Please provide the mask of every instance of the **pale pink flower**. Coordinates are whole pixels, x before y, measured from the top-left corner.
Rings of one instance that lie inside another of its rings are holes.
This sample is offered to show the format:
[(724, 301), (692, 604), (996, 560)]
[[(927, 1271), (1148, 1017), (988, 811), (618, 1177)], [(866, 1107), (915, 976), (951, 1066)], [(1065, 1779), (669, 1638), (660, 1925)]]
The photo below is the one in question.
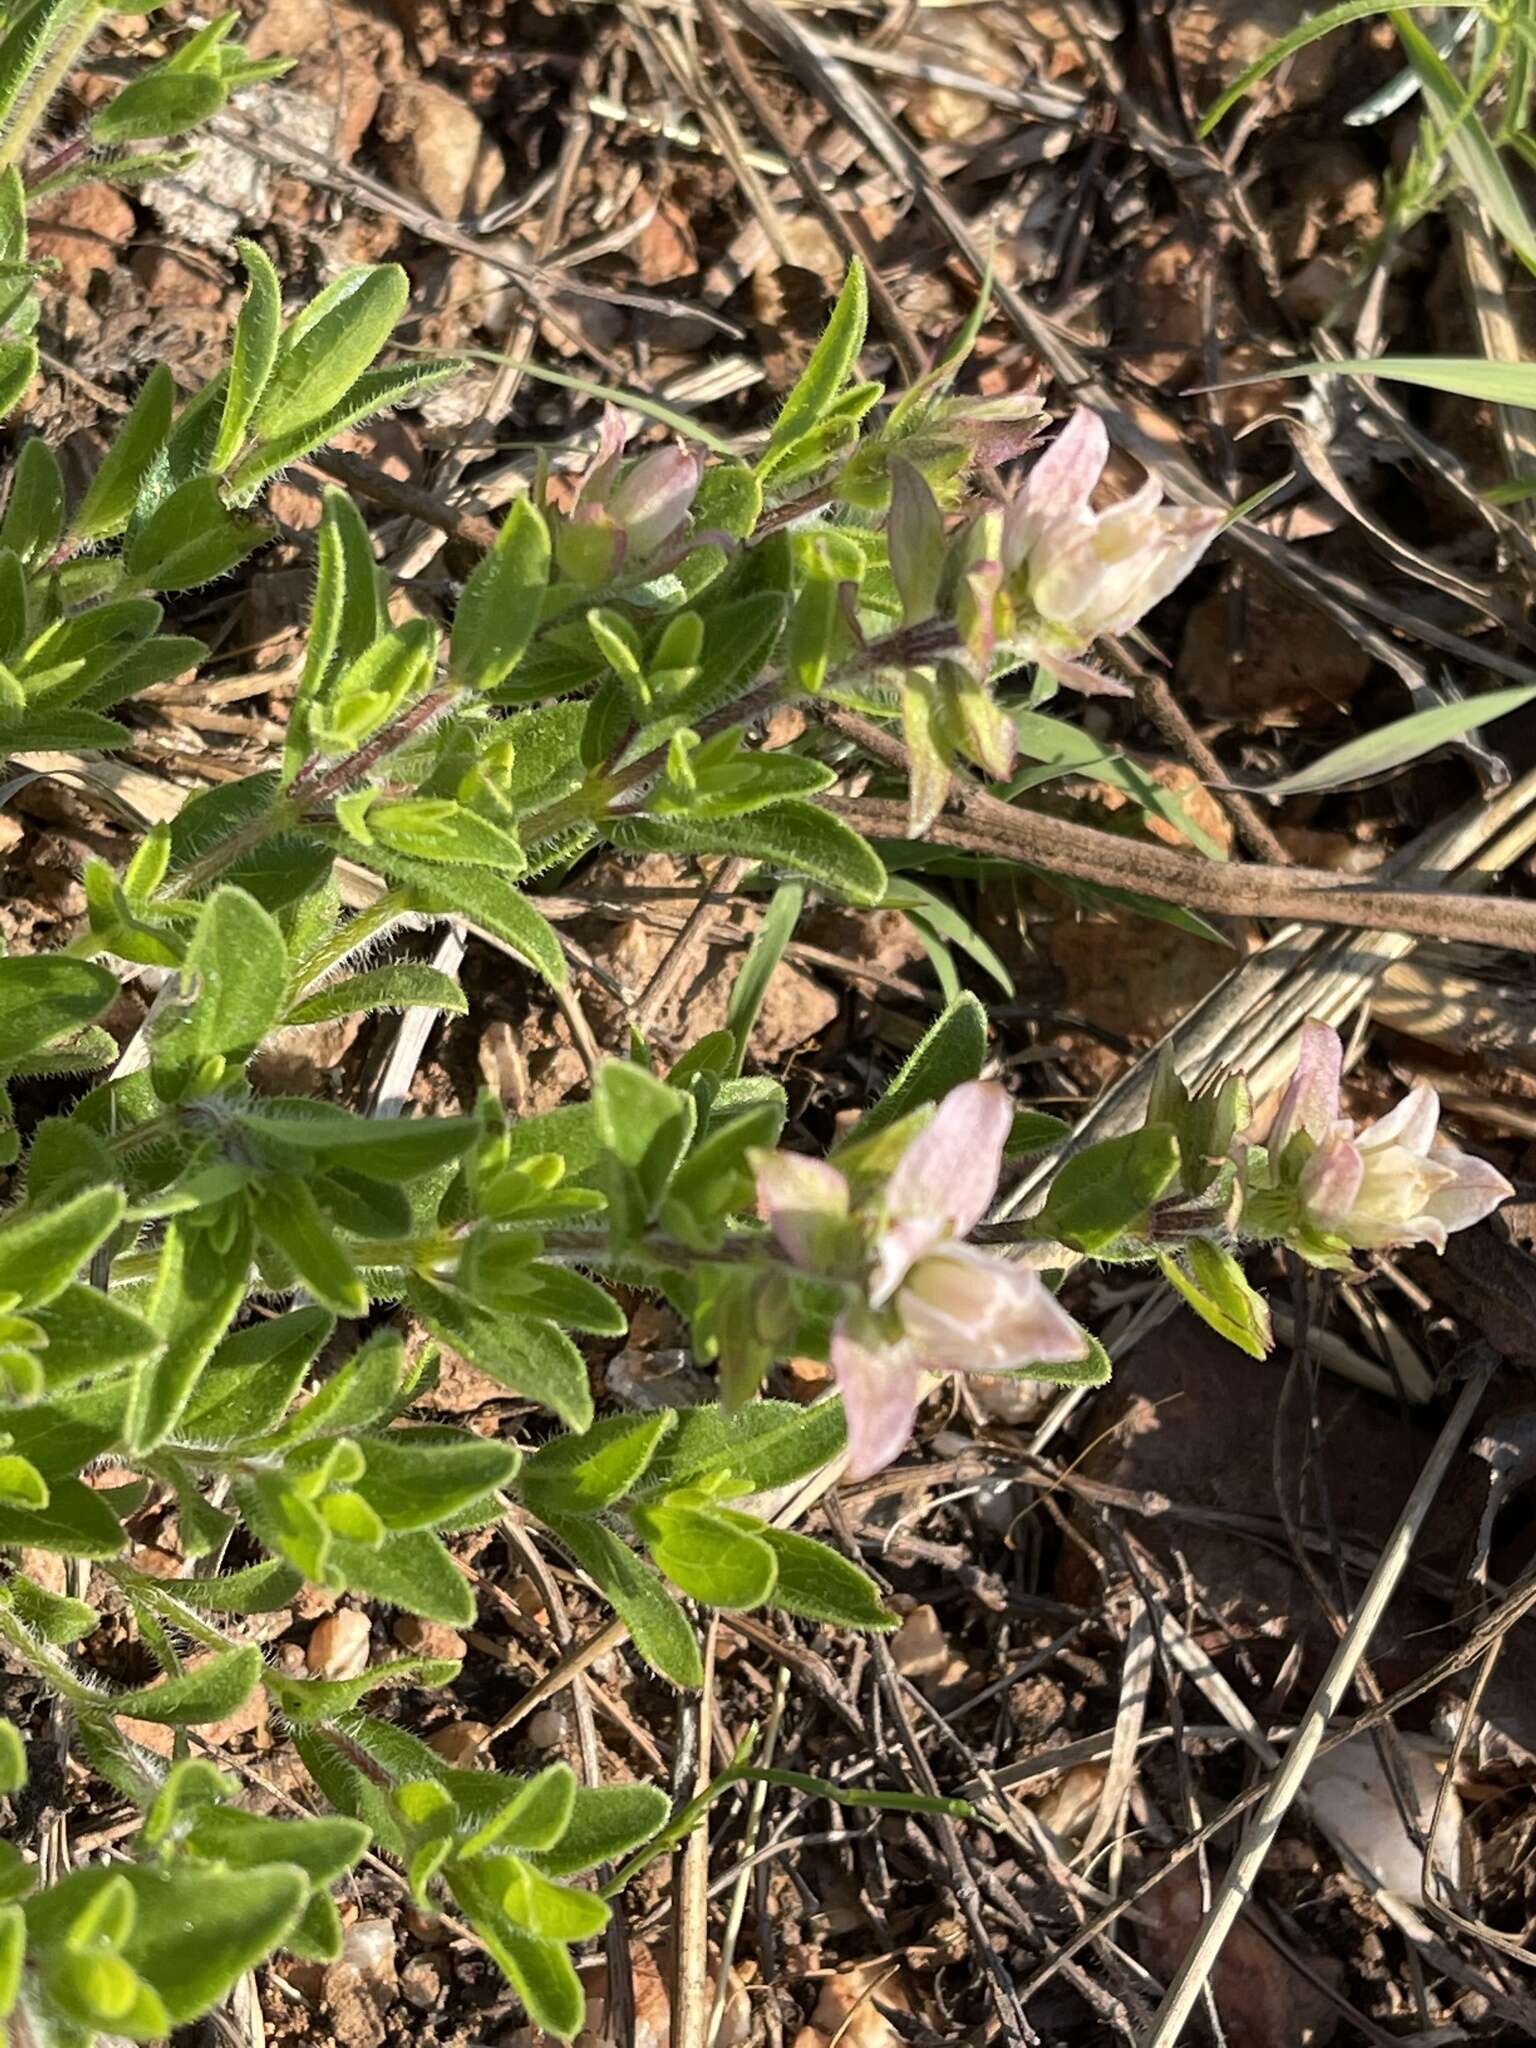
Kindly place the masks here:
[(1425, 1242), (1443, 1252), (1449, 1233), (1477, 1223), (1515, 1191), (1490, 1163), (1458, 1149), (1438, 1131), (1440, 1100), (1432, 1087), (1418, 1085), (1388, 1114), (1360, 1129), (1341, 1114), (1342, 1047), (1336, 1031), (1314, 1019), (1304, 1024), (1298, 1065), (1279, 1108), (1269, 1142), (1269, 1154), (1278, 1171), (1286, 1172), (1283, 1155), (1299, 1132), (1313, 1147), (1295, 1175), (1295, 1190), (1305, 1222), (1359, 1250)]
[(1133, 497), (1096, 514), (1090, 502), (1108, 458), (1109, 442), (1100, 416), (1080, 408), (1027, 476), (1008, 513), (1004, 535), (1005, 567), (1021, 583), (1036, 617), (1063, 654), (1081, 654), (1097, 636), (1124, 633), (1173, 590), (1197, 564), (1224, 521), (1220, 511), (1163, 505), (1160, 482), (1150, 477)]
[(877, 1216), (851, 1218), (848, 1183), (834, 1166), (792, 1155), (763, 1154), (756, 1161), (759, 1210), (791, 1261), (809, 1271), (828, 1272), (859, 1285), (863, 1297), (838, 1318), (830, 1351), (847, 1418), (850, 1477), (868, 1477), (898, 1455), (911, 1434), (923, 1372), (1005, 1373), (1038, 1363), (1077, 1361), (1087, 1352), (1087, 1336), (1057, 1303), (1035, 1271), (962, 1241), (982, 1219), (997, 1189), (1012, 1112), (1009, 1096), (996, 1082), (970, 1082), (955, 1088), (898, 1160), (886, 1183)]

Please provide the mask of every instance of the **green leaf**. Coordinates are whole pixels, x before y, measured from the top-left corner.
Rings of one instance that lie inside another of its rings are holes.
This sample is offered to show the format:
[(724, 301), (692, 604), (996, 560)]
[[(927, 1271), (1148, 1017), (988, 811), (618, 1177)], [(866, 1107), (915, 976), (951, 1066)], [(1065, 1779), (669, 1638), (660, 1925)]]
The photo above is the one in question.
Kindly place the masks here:
[(130, 586), (150, 591), (179, 592), (210, 582), (227, 573), (270, 536), (273, 529), (267, 522), (229, 509), (223, 502), (220, 485), (214, 477), (196, 476), (181, 485), (166, 498), (135, 533), (124, 552), (123, 567)]
[(1472, 698), (1440, 704), (1406, 716), (1329, 751), (1307, 767), (1264, 786), (1257, 792), (1274, 799), (1332, 789), (1397, 768), (1522, 707), (1536, 698), (1536, 685), (1492, 690)]
[(280, 1419), (302, 1384), (308, 1368), (334, 1330), (334, 1318), (316, 1306), (304, 1306), (266, 1320), (260, 1320), (222, 1339), (186, 1406), (178, 1432), (181, 1441), (194, 1443), (228, 1441), (257, 1436)]
[(751, 1033), (773, 975), (781, 961), (804, 907), (804, 886), (798, 883), (783, 883), (776, 890), (733, 983), (725, 1020), (736, 1049), (730, 1072), (738, 1076), (742, 1070)]
[(1388, 13), (1397, 14), (1410, 7), (1435, 5), (1435, 0), (1341, 0), (1336, 4), (1304, 19), (1284, 35), (1267, 45), (1259, 58), (1244, 69), (1226, 88), (1200, 118), (1198, 133), (1202, 138), (1209, 135), (1231, 108), (1265, 77), (1298, 50), (1355, 21)]
[(368, 1829), (355, 1820), (339, 1816), (281, 1819), (224, 1804), (203, 1806), (184, 1838), (192, 1854), (244, 1868), (275, 1864), (296, 1864), (315, 1885), (329, 1885), (347, 1873), (369, 1845)]
[(275, 918), (243, 890), (222, 885), (204, 904), (181, 971), (183, 994), (168, 1025), (153, 1038), (155, 1073), (189, 1080), (209, 1055), (243, 1061), (280, 1018), (288, 970), (287, 949)]
[(194, 1726), (223, 1719), (241, 1707), (261, 1678), (261, 1655), (256, 1645), (248, 1645), (213, 1654), (205, 1663), (158, 1683), (115, 1695), (109, 1700), (112, 1713), (172, 1726)]
[[(1306, 361), (1263, 373), (1284, 377), (1343, 375), (1375, 377), (1495, 404), (1536, 409), (1536, 363), (1472, 357), (1385, 356), (1368, 358)], [(1219, 388), (1233, 388), (1244, 380), (1231, 380)]]
[(652, 1837), (668, 1818), (670, 1803), (659, 1787), (642, 1783), (615, 1783), (592, 1787), (577, 1787), (569, 1820), (557, 1844), (533, 1859), (548, 1876), (570, 1876), (616, 1860)]
[(678, 1411), (675, 1426), (658, 1452), (647, 1476), (647, 1490), (662, 1494), (685, 1485), (718, 1481), (720, 1475), (730, 1474), (730, 1494), (766, 1493), (794, 1483), (826, 1465), (845, 1445), (845, 1427), (841, 1401), (833, 1397), (807, 1408), (791, 1401), (757, 1400), (731, 1415), (713, 1405)]
[(1467, 90), (1408, 11), (1393, 12), (1393, 27), (1419, 79), (1426, 101), (1442, 123), (1438, 137), (1466, 185), (1528, 270), (1536, 270), (1536, 229), (1504, 158), (1485, 128), (1480, 111), (1471, 103)]
[(126, 1546), (122, 1525), (101, 1493), (77, 1480), (49, 1475), (49, 1502), (45, 1509), (30, 1511), (0, 1506), (0, 1545), (55, 1551), (63, 1555), (96, 1558), (115, 1556)]
[(1179, 1165), (1179, 1148), (1173, 1131), (1167, 1126), (1152, 1127), (1097, 1143), (1068, 1160), (1056, 1174), (1040, 1227), (1085, 1253), (1099, 1251), (1139, 1223), (1176, 1175)]
[(176, 1599), (196, 1609), (222, 1613), (251, 1614), (274, 1612), (286, 1607), (304, 1581), (286, 1562), (268, 1560), (209, 1578), (190, 1578), (176, 1582)]
[(577, 1785), (574, 1773), (567, 1764), (555, 1763), (520, 1785), (514, 1796), (498, 1808), (464, 1846), (466, 1853), (476, 1853), (494, 1845), (505, 1851), (545, 1851), (553, 1849), (565, 1834), (574, 1808)]
[(228, 94), (218, 76), (206, 71), (176, 73), (155, 71), (134, 79), (91, 119), (91, 138), (98, 144), (113, 145), (181, 134), (203, 122), (223, 108)]
[(407, 702), (414, 699), (429, 684), (436, 656), (437, 631), (430, 621), (415, 617), (384, 631), (349, 663), (340, 667), (306, 705), (306, 723), (322, 753), (346, 754), (372, 736)]
[(548, 532), (540, 512), (524, 497), (514, 501), (493, 547), (472, 572), (455, 611), (450, 644), (450, 679), (479, 694), (497, 688), (511, 675), (537, 627), (549, 577), (550, 549)]
[(878, 1102), (865, 1112), (851, 1135), (859, 1142), (923, 1107), (941, 1100), (955, 1087), (979, 1076), (986, 1057), (987, 1027), (986, 1013), (975, 996), (965, 992), (949, 1005), (921, 1039)]
[(452, 1896), (510, 1982), (535, 2025), (566, 2040), (578, 2033), (585, 2015), (586, 1999), (565, 1947), (557, 1941), (540, 1939), (516, 1924), (503, 1909), (493, 1866), (496, 1859), (481, 1859), (475, 1863), (452, 1865), (444, 1875)]
[(630, 1514), (657, 1567), (686, 1593), (706, 1605), (745, 1611), (762, 1604), (774, 1591), (777, 1564), (772, 1549), (746, 1525), (750, 1519), (729, 1511), (682, 1505), (675, 1496), (652, 1504), (636, 1503)]
[(389, 1531), (425, 1529), (442, 1525), (463, 1507), (509, 1484), (518, 1471), (522, 1456), (513, 1446), (467, 1434), (452, 1440), (440, 1440), (432, 1430), (394, 1429), (362, 1440), (368, 1467), (355, 1486)]
[(328, 411), (281, 434), (269, 436), (259, 411), (252, 430), (263, 435), (249, 454), (230, 474), (228, 488), (238, 501), (247, 501), (265, 480), (356, 423), (392, 406), (405, 405), (460, 372), (461, 364), (451, 362), (407, 363), (364, 373)]
[(423, 963), (399, 962), (364, 971), (329, 983), (298, 1003), (284, 1018), (285, 1027), (316, 1023), (362, 1012), (420, 1006), (462, 1015), (468, 1005), (460, 986), (451, 977)]
[(592, 1938), (606, 1926), (611, 1912), (606, 1903), (593, 1892), (553, 1882), (521, 1857), (509, 1856), (485, 1857), (478, 1865), (483, 1872), (496, 1871), (502, 1880), (502, 1907), (516, 1923), (545, 1940), (572, 1943)]
[(490, 867), (505, 875), (520, 874), (526, 866), (520, 845), (511, 831), (450, 798), (420, 796), (371, 801), (356, 834), (366, 845), (375, 842), (415, 860)]
[(11, 1453), (0, 1452), (0, 1505), (27, 1510), (47, 1509), (49, 1501), (49, 1489), (46, 1481), (29, 1460)]
[(785, 403), (758, 465), (761, 469), (824, 418), (849, 377), (864, 341), (868, 315), (867, 282), (862, 264), (855, 258), (828, 324), (805, 369)]
[(267, 1178), (258, 1212), (260, 1233), (282, 1253), (316, 1302), (342, 1317), (359, 1318), (367, 1313), (370, 1296), (350, 1256), (319, 1206), (308, 1184), (296, 1174), (276, 1174)]
[(637, 1651), (654, 1670), (677, 1685), (694, 1688), (702, 1684), (703, 1671), (699, 1648), (685, 1613), (650, 1566), (600, 1521), (570, 1517), (548, 1517), (545, 1526), (591, 1577), (629, 1629)]
[(97, 1288), (73, 1283), (32, 1314), (46, 1341), (38, 1357), (50, 1393), (91, 1375), (111, 1372), (122, 1366), (139, 1363), (159, 1348), (160, 1336), (142, 1317)]
[[(450, 1685), (460, 1672), (459, 1660), (407, 1657), (391, 1660), (345, 1680), (293, 1680), (269, 1673), (268, 1684), (284, 1714), (296, 1728), (314, 1727), (351, 1713), (366, 1693), (380, 1686), (397, 1687), (410, 1684), (428, 1691)], [(410, 1742), (404, 1731), (392, 1731)], [(415, 1538), (403, 1539), (403, 1543), (415, 1543)]]
[(368, 861), (390, 879), (410, 888), (413, 908), (438, 914), (466, 917), (509, 947), (555, 988), (564, 987), (568, 976), (558, 934), (534, 902), (502, 876), (488, 869), (422, 862), (386, 849)]
[(263, 1448), (290, 1446), (322, 1436), (350, 1433), (386, 1420), (394, 1410), (407, 1376), (403, 1339), (393, 1330), (379, 1330), (356, 1350), (280, 1427), (263, 1440)]
[(128, 1886), (135, 1907), (119, 1950), (123, 1959), (159, 1996), (170, 2024), (184, 2025), (219, 2003), (242, 1974), (278, 1946), (303, 1911), (311, 1886), (297, 1865), (273, 1864), (254, 1870), (226, 1871), (203, 1862), (124, 1863), (78, 1869), (27, 1902), (25, 1907), (32, 1943), (43, 1951), (64, 1943), (71, 1927), (109, 1885)]
[(13, 1721), (0, 1716), (0, 1794), (10, 1794), (19, 1790), (25, 1785), (27, 1777), (26, 1752), (20, 1732)]
[(592, 1515), (624, 1498), (643, 1476), (661, 1440), (673, 1424), (672, 1413), (665, 1411), (648, 1417), (615, 1416), (596, 1422), (584, 1435), (555, 1437), (534, 1454), (525, 1465), (519, 1485), (521, 1498), (536, 1517)]
[(629, 1062), (606, 1061), (594, 1078), (592, 1096), (597, 1130), (605, 1151), (621, 1168), (621, 1176), (608, 1190), (612, 1208), (621, 1189), (633, 1188), (636, 1213), (615, 1223), (627, 1236), (640, 1228), (657, 1210), (672, 1175), (692, 1137), (697, 1114), (693, 1099)]
[(57, 456), (40, 436), (25, 441), (13, 462), (9, 491), (0, 525), (0, 547), (13, 552), (26, 567), (43, 568), (57, 548), (64, 529), (64, 491), (62, 474)]
[[(529, 1259), (516, 1236), (507, 1242), (498, 1234), (481, 1234), (485, 1241), (476, 1247), (471, 1280), (465, 1261), (460, 1262), (460, 1285), (484, 1305), (529, 1315), (592, 1335), (623, 1336), (628, 1321), (615, 1298), (604, 1288), (577, 1271)], [(505, 1272), (499, 1271), (496, 1255), (500, 1247), (512, 1254)]]
[(14, 410), (37, 375), (40, 360), (37, 343), (31, 339), (0, 341), (0, 419), (4, 418)]
[(757, 1532), (773, 1553), (778, 1568), (772, 1603), (800, 1615), (843, 1628), (883, 1630), (897, 1626), (900, 1617), (885, 1607), (874, 1582), (864, 1572), (824, 1544), (794, 1532), (765, 1525)]
[(440, 1539), (429, 1531), (417, 1530), (394, 1534), (378, 1549), (338, 1537), (331, 1546), (330, 1567), (351, 1590), (363, 1596), (457, 1628), (474, 1624), (475, 1602), (470, 1588)]
[(412, 1179), (455, 1161), (479, 1136), (479, 1125), (469, 1116), (404, 1119), (364, 1118), (331, 1107), (274, 1097), (274, 1110), (255, 1110), (237, 1120), (237, 1126), (259, 1152), (275, 1162), (302, 1168), (317, 1163), (351, 1170), (386, 1181)]
[(500, 1383), (552, 1410), (570, 1429), (585, 1430), (592, 1421), (592, 1402), (585, 1361), (570, 1339), (552, 1325), (533, 1318), (492, 1314), (458, 1293), (419, 1278), (407, 1284), (406, 1301), (434, 1335)]
[(346, 398), (385, 345), (409, 298), (409, 282), (402, 267), (390, 265), (352, 267), (335, 280), (294, 320), (282, 342), (252, 423), (254, 433), (266, 440), (275, 440), (318, 420)]
[(71, 1199), (37, 1211), (29, 1207), (11, 1211), (0, 1223), (0, 1292), (13, 1297), (24, 1310), (50, 1302), (65, 1290), (80, 1268), (116, 1229), (126, 1206), (123, 1192), (114, 1186), (87, 1190)]
[(235, 244), (249, 277), (248, 290), (236, 323), (219, 433), (208, 467), (219, 474), (231, 465), (244, 447), (254, 412), (268, 383), (277, 356), (281, 326), (281, 289), (275, 268), (257, 243), (242, 239)]
[(887, 885), (886, 869), (868, 842), (840, 820), (803, 799), (787, 799), (745, 815), (697, 822), (691, 819), (614, 818), (603, 826), (614, 845), (625, 850), (721, 853), (752, 858), (770, 866), (801, 874), (855, 903), (871, 907), (881, 901)]
[(1213, 1240), (1197, 1237), (1188, 1241), (1178, 1257), (1166, 1254), (1158, 1258), (1164, 1276), (1201, 1319), (1239, 1349), (1255, 1359), (1267, 1356), (1273, 1344), (1272, 1322), (1266, 1301), (1249, 1283), (1233, 1255)]
[(46, 1643), (57, 1647), (71, 1644), (94, 1632), (102, 1620), (99, 1611), (85, 1601), (50, 1591), (18, 1571), (7, 1580), (5, 1591), (23, 1623)]
[[(1146, 811), (1164, 821), (1209, 859), (1222, 861), (1226, 857), (1220, 845), (1199, 826), (1173, 794), (1123, 753), (1062, 720), (1020, 706), (1009, 710), (1023, 755), (1055, 774), (1081, 775), (1121, 792)], [(1004, 794), (1011, 797), (1045, 779), (1038, 770), (1029, 770), (1009, 784)]]
[(166, 1341), (161, 1357), (143, 1366), (135, 1377), (127, 1432), (131, 1448), (143, 1453), (165, 1439), (176, 1426), (201, 1373), (244, 1300), (254, 1247), (252, 1222), (244, 1200), (238, 1197), (218, 1210), (170, 1219), (147, 1306), (148, 1318)]
[(0, 958), (0, 1064), (7, 1064), (38, 1050), (57, 1037), (80, 1030), (99, 1016), (118, 995), (118, 979), (100, 965), (61, 954), (41, 954), (20, 958)]
[(690, 1151), (672, 1179), (662, 1210), (662, 1219), (683, 1242), (700, 1249), (712, 1249), (721, 1242), (727, 1217), (751, 1206), (755, 1183), (749, 1155), (756, 1148), (772, 1148), (784, 1121), (778, 1104), (766, 1103), (743, 1115), (721, 1120)]
[(11, 1902), (0, 1905), (0, 2024), (13, 2009), (20, 1994), (26, 1943), (26, 1921), (21, 1904)]

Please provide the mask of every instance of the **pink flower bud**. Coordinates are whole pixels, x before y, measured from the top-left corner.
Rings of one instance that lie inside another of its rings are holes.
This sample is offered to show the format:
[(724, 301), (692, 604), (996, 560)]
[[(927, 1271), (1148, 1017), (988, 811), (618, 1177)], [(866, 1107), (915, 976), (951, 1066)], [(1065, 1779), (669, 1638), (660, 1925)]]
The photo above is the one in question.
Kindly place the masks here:
[(631, 560), (644, 563), (681, 527), (703, 475), (700, 457), (674, 445), (644, 455), (614, 489), (608, 501), (608, 514), (627, 536)]

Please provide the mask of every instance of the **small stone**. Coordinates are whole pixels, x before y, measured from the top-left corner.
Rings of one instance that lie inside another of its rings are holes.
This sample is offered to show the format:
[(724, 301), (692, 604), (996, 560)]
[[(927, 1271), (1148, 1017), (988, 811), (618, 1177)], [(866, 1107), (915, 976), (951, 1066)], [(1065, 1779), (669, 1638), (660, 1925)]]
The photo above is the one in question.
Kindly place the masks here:
[[(240, 230), (264, 226), (273, 212), (273, 179), (267, 164), (237, 142), (204, 130), (192, 160), (169, 176), (149, 181), (140, 189), (169, 233), (223, 254)], [(286, 142), (329, 159), (336, 110), (319, 97), (272, 84), (253, 87), (239, 96), (238, 111), (250, 117), (256, 131), (278, 148)], [(86, 192), (107, 191), (108, 187), (86, 187)]]
[(391, 1922), (383, 1918), (364, 1918), (357, 1921), (346, 1931), (340, 1961), (356, 1968), (365, 1980), (375, 1985), (393, 1985), (396, 1977), (396, 1938)]
[(406, 2001), (420, 2010), (427, 2011), (435, 2008), (442, 1993), (442, 1976), (436, 1963), (429, 1958), (419, 1957), (412, 1960), (400, 1974), (400, 1992)]
[(565, 1714), (558, 1708), (548, 1708), (534, 1715), (528, 1723), (527, 1737), (529, 1744), (536, 1749), (544, 1750), (556, 1747), (565, 1740), (566, 1732)]
[(371, 1629), (367, 1616), (354, 1608), (341, 1608), (318, 1623), (306, 1647), (306, 1664), (310, 1674), (327, 1680), (345, 1679), (360, 1675), (368, 1666)]
[(21, 1572), (35, 1584), (56, 1595), (65, 1595), (68, 1584), (66, 1560), (53, 1551), (25, 1547), (20, 1553), (19, 1563)]
[(457, 222), (464, 214), (484, 211), (502, 184), (505, 168), (503, 155), (464, 100), (444, 86), (420, 79), (407, 81), (384, 95), (377, 128), (389, 146), (388, 163), (399, 185), (447, 221)]
[(462, 1660), (466, 1647), (464, 1637), (451, 1627), (414, 1616), (402, 1616), (394, 1623), (392, 1632), (397, 1642), (410, 1653), (435, 1659)]
[(544, 1626), (549, 1620), (544, 1594), (537, 1583), (529, 1573), (519, 1573), (510, 1583), (507, 1590), (512, 1602), (527, 1619)]
[(951, 1655), (950, 1645), (939, 1624), (937, 1615), (932, 1605), (922, 1605), (913, 1609), (890, 1640), (891, 1653), (898, 1671), (909, 1680), (937, 1676), (947, 1668)]
[[(96, 274), (115, 271), (138, 226), (133, 209), (115, 189), (104, 183), (92, 183), (39, 201), (31, 211), (30, 256), (33, 261), (52, 259), (60, 266), (53, 276), (69, 290), (84, 294)], [(48, 290), (48, 276), (44, 276), (43, 289)]]
[(479, 1761), (481, 1748), (490, 1732), (488, 1724), (472, 1721), (449, 1723), (426, 1738), (428, 1746), (453, 1768), (470, 1768)]

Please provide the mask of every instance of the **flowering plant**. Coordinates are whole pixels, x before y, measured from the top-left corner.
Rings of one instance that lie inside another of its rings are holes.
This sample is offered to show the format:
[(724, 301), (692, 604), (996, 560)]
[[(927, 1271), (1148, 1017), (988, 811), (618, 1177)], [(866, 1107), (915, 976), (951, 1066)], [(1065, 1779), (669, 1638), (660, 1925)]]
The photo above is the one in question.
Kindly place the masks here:
[[(243, 761), (114, 858), (86, 861), (82, 926), (59, 951), (0, 960), (0, 1623), (0, 1652), (59, 1705), (85, 1766), (143, 1815), (123, 1855), (58, 1878), (0, 1840), (0, 2034), (33, 2048), (161, 2038), (203, 2015), (275, 1947), (326, 1962), (341, 1948), (333, 1888), (370, 1845), (393, 1861), (421, 1909), (457, 1912), (543, 2029), (574, 2036), (585, 2015), (571, 1950), (606, 1927), (610, 1897), (700, 1818), (649, 1784), (579, 1785), (562, 1763), (528, 1778), (450, 1767), (404, 1721), (457, 1674), (457, 1658), (408, 1653), (342, 1678), (300, 1677), (262, 1658), (251, 1619), (285, 1610), (307, 1584), (454, 1631), (476, 1618), (455, 1540), (508, 1514), (582, 1573), (650, 1668), (678, 1687), (703, 1681), (690, 1604), (876, 1630), (896, 1622), (868, 1574), (770, 1508), (842, 1454), (864, 1475), (901, 1453), (928, 1372), (1010, 1372), (1094, 1382), (1109, 1362), (1055, 1293), (1080, 1260), (1149, 1260), (1235, 1343), (1262, 1350), (1267, 1320), (1236, 1256), (1246, 1238), (1280, 1238), (1317, 1262), (1462, 1226), (1501, 1197), (1501, 1177), (1434, 1139), (1432, 1098), (1356, 1133), (1318, 1050), (1268, 1152), (1242, 1145), (1236, 1084), (1193, 1099), (1166, 1075), (1146, 1128), (1070, 1158), (1008, 1247), (974, 1241), (1009, 1162), (1064, 1135), (985, 1078), (987, 1019), (933, 939), (953, 999), (851, 1138), (826, 1161), (777, 1150), (789, 1107), (780, 1083), (742, 1072), (758, 1006), (811, 888), (861, 906), (937, 903), (893, 884), (900, 834), (871, 843), (836, 808), (846, 760), (821, 726), (764, 744), (760, 713), (793, 702), (868, 712), (906, 731), (910, 828), (938, 815), (960, 754), (1001, 778), (1016, 759), (1020, 668), (1106, 688), (1082, 659), (1097, 636), (1125, 630), (1198, 561), (1218, 522), (1161, 507), (1156, 486), (1095, 512), (1105, 435), (1081, 413), (1012, 494), (996, 475), (1042, 428), (1033, 393), (981, 404), (953, 390), (978, 322), (870, 428), (884, 386), (857, 374), (867, 303), (858, 268), (754, 462), (664, 444), (626, 457), (627, 422), (605, 411), (593, 465), (567, 507), (541, 473), (434, 618), (388, 587), (357, 505), (326, 493), (308, 624), (281, 749), (255, 772)], [(287, 319), (272, 261), (252, 242), (228, 369), (192, 394), (152, 371), (80, 493), (40, 435), (15, 454), (0, 522), (0, 721), (8, 754), (124, 748), (133, 729), (108, 714), (207, 658), (174, 624), (175, 600), (236, 570), (275, 534), (259, 503), (270, 479), (345, 428), (454, 375), (453, 363), (384, 360), (409, 284), (395, 265), (349, 268)], [(723, 857), (778, 882), (722, 1027), (664, 1064), (638, 1032), (596, 1067), (589, 1098), (513, 1119), (489, 1089), (454, 1116), (396, 1117), (263, 1091), (255, 1057), (279, 1032), (390, 1009), (465, 1011), (465, 991), (392, 941), (447, 918), (568, 997), (566, 950), (534, 884), (596, 848)], [(20, 409), (39, 364), (27, 200), (85, 175), (152, 167), (135, 143), (194, 127), (255, 76), (220, 15), (97, 109), (91, 139), (37, 146), (50, 95), (105, 10), (94, 0), (0, 2), (0, 417)], [(719, 1405), (597, 1417), (584, 1339), (625, 1334), (621, 1285), (666, 1296), (722, 1379)], [(254, 1813), (184, 1733), (229, 1717), (260, 1687), (282, 1714), (325, 1812), (294, 1822)], [(517, 1431), (485, 1436), (419, 1412), (448, 1349), (517, 1397)], [(841, 1395), (808, 1407), (759, 1396), (772, 1362), (792, 1349), (830, 1358)], [(105, 1685), (88, 1651), (107, 1595), (153, 1676)], [(159, 988), (130, 1056), (104, 1025), (141, 969)], [(136, 1562), (147, 1516), (175, 1532), (181, 1576), (167, 1580)], [(22, 1789), (29, 1760), (21, 1728), (0, 1720), (0, 1797)], [(911, 1807), (934, 1801), (795, 1778), (825, 1797)], [(37, 1560), (66, 1559), (82, 1597), (54, 1590)]]

